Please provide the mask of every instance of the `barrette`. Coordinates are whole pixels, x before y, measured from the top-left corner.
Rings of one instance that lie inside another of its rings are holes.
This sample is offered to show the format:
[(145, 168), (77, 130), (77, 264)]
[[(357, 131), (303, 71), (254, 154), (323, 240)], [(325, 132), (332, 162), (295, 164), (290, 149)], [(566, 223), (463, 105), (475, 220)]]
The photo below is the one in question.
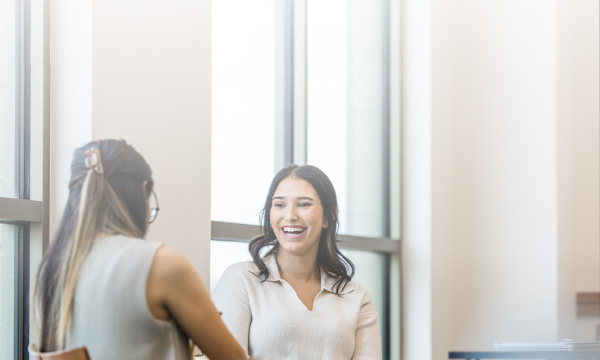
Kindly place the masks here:
[(99, 149), (93, 148), (88, 149), (90, 150), (86, 150), (87, 157), (85, 159), (85, 164), (88, 169), (94, 169), (94, 171), (98, 174), (104, 174), (101, 157)]

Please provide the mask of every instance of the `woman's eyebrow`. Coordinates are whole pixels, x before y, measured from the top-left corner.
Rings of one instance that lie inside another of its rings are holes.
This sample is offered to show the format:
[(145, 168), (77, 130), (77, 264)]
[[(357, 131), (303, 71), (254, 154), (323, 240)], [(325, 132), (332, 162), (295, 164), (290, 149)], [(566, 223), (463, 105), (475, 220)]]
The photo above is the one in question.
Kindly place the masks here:
[[(314, 199), (310, 197), (306, 196), (302, 196), (295, 199), (300, 200), (307, 200), (314, 201)], [(273, 200), (280, 200), (286, 198), (283, 196), (276, 196), (271, 199)]]

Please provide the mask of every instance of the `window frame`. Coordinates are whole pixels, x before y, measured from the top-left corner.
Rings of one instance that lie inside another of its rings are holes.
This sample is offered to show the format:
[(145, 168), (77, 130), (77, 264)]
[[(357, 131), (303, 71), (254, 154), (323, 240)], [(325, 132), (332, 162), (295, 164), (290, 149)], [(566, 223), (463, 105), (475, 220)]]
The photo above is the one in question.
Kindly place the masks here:
[(50, 0), (42, 0), (40, 4), (42, 13), (42, 47), (41, 51), (43, 74), (41, 123), (43, 143), (41, 149), (43, 181), (41, 185), (42, 201), (30, 200), (31, 186), (31, 115), (32, 69), (31, 48), (32, 23), (31, 16), (31, 0), (15, 0), (16, 65), (15, 78), (15, 149), (16, 162), (14, 171), (16, 183), (16, 198), (0, 197), (0, 223), (17, 226), (15, 240), (15, 270), (13, 275), (15, 279), (14, 300), (14, 348), (15, 360), (29, 359), (27, 348), (30, 341), (30, 325), (29, 306), (31, 265), (30, 261), (31, 225), (41, 224), (42, 254), (49, 244), (49, 197), (50, 145), (49, 141), (50, 131), (50, 74), (49, 69), (50, 49), (49, 45), (50, 37)]

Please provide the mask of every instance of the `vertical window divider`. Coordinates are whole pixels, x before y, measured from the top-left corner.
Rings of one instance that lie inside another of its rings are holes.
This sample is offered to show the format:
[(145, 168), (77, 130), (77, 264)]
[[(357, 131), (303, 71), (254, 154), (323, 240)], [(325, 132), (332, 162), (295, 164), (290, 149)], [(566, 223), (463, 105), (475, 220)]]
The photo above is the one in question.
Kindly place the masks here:
[(15, 264), (15, 283), (19, 289), (15, 293), (15, 299), (14, 303), (16, 319), (15, 326), (15, 351), (16, 359), (20, 360), (28, 358), (27, 349), (29, 341), (29, 314), (28, 310), (29, 300), (29, 265), (30, 225), (27, 223), (18, 226), (18, 232), (15, 238), (16, 259)]
[[(30, 138), (31, 132), (30, 127), (31, 119), (31, 0), (19, 0), (16, 5), (17, 19), (15, 32), (16, 60), (15, 67), (16, 71), (15, 92), (15, 124), (17, 144), (16, 153), (16, 174), (15, 189), (19, 199), (30, 200)], [(15, 282), (14, 301), (15, 313), (14, 324), (15, 330), (14, 347), (17, 360), (28, 359), (27, 349), (29, 338), (29, 317), (28, 313), (29, 301), (29, 265), (30, 227), (29, 223), (20, 223), (18, 227), (17, 235), (15, 239)]]
[(402, 128), (401, 123), (401, 40), (401, 20), (402, 4), (401, 0), (389, 0), (387, 17), (389, 33), (387, 38), (389, 79), (388, 78), (389, 100), (389, 163), (389, 198), (394, 199), (390, 204), (389, 213), (389, 236), (399, 242), (397, 251), (389, 256), (389, 287), (388, 301), (396, 306), (389, 306), (389, 358), (401, 358), (402, 336), (401, 324), (402, 310), (401, 290), (402, 292), (400, 247), (402, 224), (402, 207), (401, 176), (402, 170), (401, 137)]
[(294, 0), (293, 7), (293, 42), (294, 46), (293, 59), (293, 153), (292, 163), (303, 165), (307, 163), (307, 36), (307, 0)]
[(293, 162), (294, 145), (294, 86), (295, 80), (293, 68), (294, 66), (294, 0), (279, 0), (275, 2), (275, 19), (276, 23), (275, 40), (275, 47), (281, 51), (275, 51), (275, 64), (276, 68), (275, 83), (275, 94), (276, 98), (275, 105), (275, 169), (279, 169), (285, 167)]
[[(391, 209), (392, 207), (390, 194), (392, 181), (391, 180), (392, 168), (391, 157), (391, 141), (390, 137), (391, 123), (391, 111), (390, 107), (391, 101), (390, 81), (391, 69), (390, 52), (391, 54), (390, 43), (391, 22), (388, 15), (390, 12), (390, 0), (385, 0), (382, 2), (383, 8), (382, 18), (383, 38), (382, 54), (384, 74), (382, 81), (382, 100), (383, 122), (381, 138), (383, 139), (381, 147), (383, 147), (382, 156), (383, 183), (382, 186), (383, 214), (387, 214), (384, 218), (384, 235), (391, 238), (392, 228)], [(392, 254), (386, 254), (384, 268), (384, 285), (383, 307), (384, 311), (383, 318), (382, 340), (383, 344), (383, 358), (389, 359), (391, 354), (391, 340), (390, 336), (392, 324), (391, 313), (391, 304), (390, 298), (392, 285), (391, 266), (391, 260)]]
[(30, 90), (31, 71), (30, 58), (30, 0), (20, 0), (17, 6), (18, 16), (19, 20), (16, 25), (16, 51), (17, 55), (16, 64), (16, 74), (17, 78), (15, 83), (17, 96), (15, 100), (16, 112), (17, 151), (16, 152), (17, 159), (16, 186), (16, 192), (20, 199), (30, 199), (30, 171), (29, 167), (30, 157), (30, 100), (31, 91)]
[(43, 116), (43, 165), (42, 200), (43, 204), (42, 215), (42, 254), (44, 254), (49, 244), (50, 233), (49, 228), (50, 216), (49, 212), (50, 206), (50, 69), (50, 0), (43, 0), (43, 69)]
[[(390, 138), (391, 121), (390, 114), (390, 105), (391, 101), (390, 96), (390, 75), (391, 71), (390, 66), (390, 17), (385, 15), (390, 13), (390, 5), (389, 0), (382, 1), (383, 7), (382, 21), (383, 35), (382, 57), (383, 61), (382, 66), (384, 70), (384, 75), (382, 79), (382, 98), (383, 122), (381, 138), (383, 139), (382, 144), (383, 149), (382, 153), (383, 185), (382, 183), (383, 214), (390, 214), (391, 207), (390, 196), (389, 197), (391, 183), (390, 178), (391, 174), (390, 151), (391, 153)], [(389, 215), (384, 217), (384, 227), (385, 231), (384, 236), (391, 237), (391, 220)]]

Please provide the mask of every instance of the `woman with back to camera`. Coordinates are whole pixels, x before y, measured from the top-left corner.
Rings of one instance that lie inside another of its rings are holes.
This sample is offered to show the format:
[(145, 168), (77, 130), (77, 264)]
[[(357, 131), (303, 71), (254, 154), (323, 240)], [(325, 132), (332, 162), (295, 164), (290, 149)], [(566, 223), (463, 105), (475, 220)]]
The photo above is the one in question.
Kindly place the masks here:
[(179, 253), (158, 243), (143, 240), (149, 224), (155, 219), (158, 208), (150, 209), (151, 196), (155, 197), (150, 167), (139, 153), (124, 141), (114, 140), (94, 141), (75, 150), (71, 167), (70, 193), (58, 230), (40, 265), (32, 303), (32, 309), (38, 349), (44, 352), (86, 346), (92, 360), (137, 359), (190, 359), (188, 338), (193, 340), (211, 359), (247, 359), (243, 350), (227, 330), (213, 304), (201, 280), (187, 260)]
[[(278, 172), (272, 181), (262, 214), (263, 235), (253, 239), (248, 247), (254, 261), (234, 264), (226, 270), (212, 295), (216, 305), (223, 313), (223, 319), (232, 333), (253, 359), (381, 359), (381, 343), (378, 316), (371, 297), (362, 286), (352, 281), (355, 266), (337, 248), (338, 209), (335, 191), (328, 177), (316, 167), (291, 165)], [(271, 246), (263, 258), (260, 251)]]

